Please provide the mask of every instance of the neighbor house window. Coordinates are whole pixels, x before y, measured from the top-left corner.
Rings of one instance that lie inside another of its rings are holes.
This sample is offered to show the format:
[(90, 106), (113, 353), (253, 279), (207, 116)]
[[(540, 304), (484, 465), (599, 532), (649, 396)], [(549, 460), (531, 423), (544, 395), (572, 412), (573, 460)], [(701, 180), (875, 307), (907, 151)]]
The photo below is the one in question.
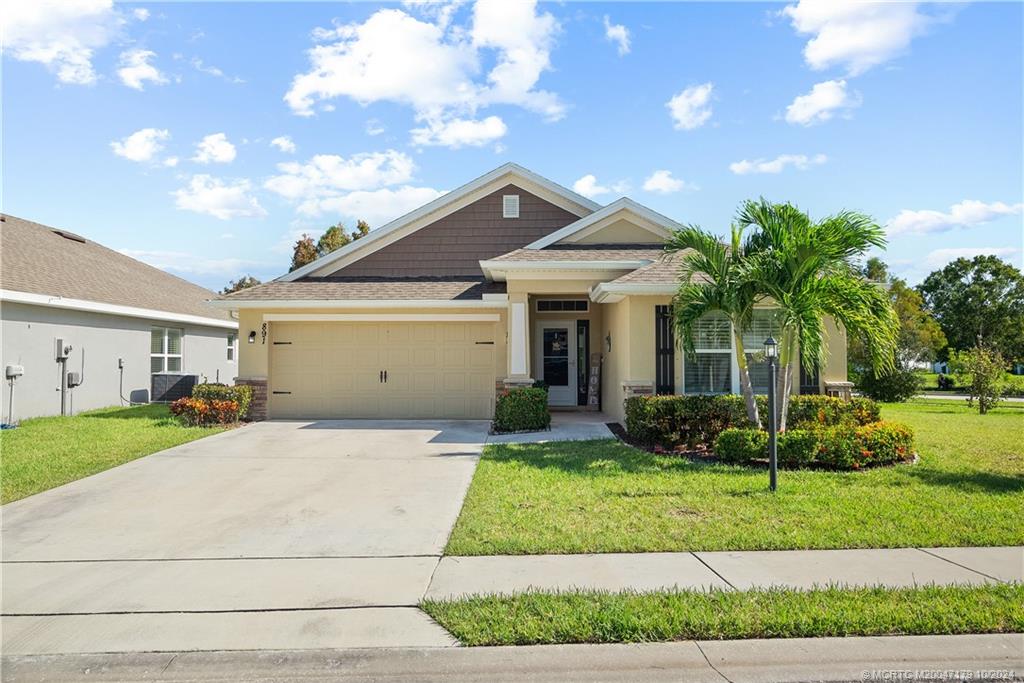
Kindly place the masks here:
[(779, 326), (776, 320), (776, 309), (754, 309), (752, 318), (749, 328), (743, 333), (743, 342), (751, 383), (755, 394), (767, 394), (769, 382), (769, 368), (763, 357), (763, 349), (764, 341), (770, 336), (779, 338)]
[(174, 328), (154, 327), (151, 331), (151, 373), (174, 372), (180, 372), (182, 368), (182, 339), (183, 333), (181, 329)]
[(503, 195), (503, 218), (519, 218), (519, 195)]
[(227, 361), (234, 362), (236, 356), (237, 342), (237, 334), (229, 334), (227, 338)]
[(732, 343), (730, 322), (724, 314), (716, 312), (704, 316), (695, 323), (693, 336), (695, 355), (684, 358), (684, 393), (697, 394), (706, 394), (729, 393), (731, 388)]

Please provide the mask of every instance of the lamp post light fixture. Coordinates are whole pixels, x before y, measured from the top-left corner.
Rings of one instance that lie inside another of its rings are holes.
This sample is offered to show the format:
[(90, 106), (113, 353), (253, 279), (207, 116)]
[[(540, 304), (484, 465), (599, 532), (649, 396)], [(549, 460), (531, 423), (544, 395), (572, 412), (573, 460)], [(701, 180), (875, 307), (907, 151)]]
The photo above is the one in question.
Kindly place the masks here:
[(776, 395), (776, 381), (778, 350), (778, 344), (771, 335), (763, 343), (764, 354), (769, 366), (768, 402), (769, 438), (768, 446), (770, 481), (770, 489), (773, 493), (777, 487), (777, 424)]

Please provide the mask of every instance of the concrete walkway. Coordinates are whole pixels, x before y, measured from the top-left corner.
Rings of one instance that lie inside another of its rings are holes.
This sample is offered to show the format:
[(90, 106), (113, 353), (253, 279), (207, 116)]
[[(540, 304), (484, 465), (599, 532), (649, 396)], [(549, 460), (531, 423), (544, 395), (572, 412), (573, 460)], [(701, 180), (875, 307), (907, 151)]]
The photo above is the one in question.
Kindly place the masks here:
[(488, 436), (487, 443), (544, 443), (554, 441), (564, 441), (606, 439), (615, 438), (606, 425), (612, 419), (604, 413), (587, 411), (563, 410), (553, 410), (552, 415), (552, 423), (549, 431), (522, 433), (518, 434), (492, 434)]
[[(977, 680), (1020, 680), (1024, 672), (1024, 634), (992, 635), (930, 636), (727, 641), (693, 641), (628, 645), (565, 645), (561, 646), (240, 652), (145, 653), (117, 655), (11, 656), (3, 659), (4, 681), (233, 681), (237, 680), (292, 681), (319, 680), (344, 681), (419, 681), (424, 683), (458, 681), (487, 681), (491, 683), (529, 680), (537, 683), (618, 682), (623, 681), (737, 683), (816, 681)], [(913, 671), (922, 672), (916, 677), (898, 674)]]
[(1024, 580), (1024, 548), (1016, 547), (961, 548), (714, 552), (514, 556), (443, 557), (425, 594), (428, 599), (455, 598), (481, 594), (510, 594), (528, 591), (566, 591), (576, 589), (648, 591), (662, 589), (746, 589), (775, 586), (803, 589), (827, 585), (908, 587), (929, 584), (954, 584), (975, 585)]

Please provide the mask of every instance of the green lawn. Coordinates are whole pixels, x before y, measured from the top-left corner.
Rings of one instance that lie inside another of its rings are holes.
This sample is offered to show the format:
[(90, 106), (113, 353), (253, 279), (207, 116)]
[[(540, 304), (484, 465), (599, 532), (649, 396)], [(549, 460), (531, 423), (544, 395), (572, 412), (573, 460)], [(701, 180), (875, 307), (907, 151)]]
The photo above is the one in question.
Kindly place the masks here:
[(467, 646), (579, 643), (648, 642), (693, 639), (723, 639), (986, 633), (1014, 633), (1024, 631), (1024, 584), (977, 586), (940, 587), (843, 589), (834, 587), (809, 591), (775, 589), (751, 591), (620, 593), (583, 592), (556, 594), (534, 593), (508, 597), (478, 597), (452, 602), (425, 602), (421, 607)]
[(915, 429), (920, 463), (855, 472), (780, 471), (778, 493), (769, 494), (767, 471), (735, 466), (700, 464), (679, 458), (653, 455), (613, 441), (487, 446), (445, 552), (454, 555), (773, 549), (1024, 545), (1024, 405), (1006, 404), (982, 417), (957, 401), (921, 401), (883, 406), (883, 418), (909, 423)]
[(169, 415), (166, 406), (153, 404), (128, 408), (111, 408), (88, 412), (71, 417), (50, 417), (25, 420), (17, 429), (0, 431), (0, 502), (7, 503), (99, 472), (148, 454), (219, 432), (224, 428), (183, 427)]

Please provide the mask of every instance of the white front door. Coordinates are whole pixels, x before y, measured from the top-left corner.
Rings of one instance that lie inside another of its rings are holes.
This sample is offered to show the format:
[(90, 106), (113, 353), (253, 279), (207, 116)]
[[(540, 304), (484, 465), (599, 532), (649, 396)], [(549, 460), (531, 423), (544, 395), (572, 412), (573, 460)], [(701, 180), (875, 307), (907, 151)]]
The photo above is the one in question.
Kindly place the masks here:
[(577, 391), (576, 345), (575, 322), (539, 321), (537, 332), (537, 356), (540, 366), (538, 379), (543, 381), (549, 386), (549, 404), (555, 406), (569, 406), (576, 405)]

